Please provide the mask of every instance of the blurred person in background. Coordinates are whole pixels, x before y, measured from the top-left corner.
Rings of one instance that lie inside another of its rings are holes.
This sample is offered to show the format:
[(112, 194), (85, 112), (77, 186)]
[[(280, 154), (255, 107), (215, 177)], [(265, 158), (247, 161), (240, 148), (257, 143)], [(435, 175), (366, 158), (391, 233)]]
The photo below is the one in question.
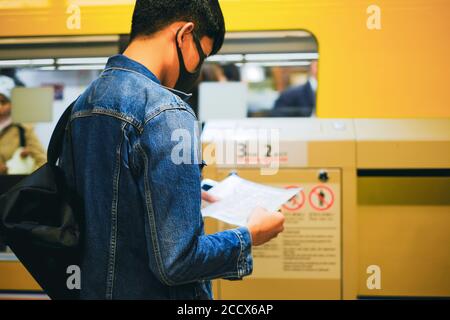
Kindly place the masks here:
[(33, 130), (32, 127), (26, 125), (13, 123), (11, 114), (12, 110), (11, 96), (12, 92), (16, 85), (14, 79), (2, 75), (0, 78), (0, 175), (13, 174), (29, 174), (43, 165), (46, 161), (46, 155), (44, 150)]
[(239, 68), (234, 64), (230, 63), (230, 64), (223, 65), (222, 67), (224, 75), (229, 82), (241, 82), (241, 76)]
[(225, 75), (224, 73), (224, 69), (218, 64), (207, 64), (203, 66), (201, 76), (201, 82), (227, 82), (228, 80)]
[(305, 114), (314, 117), (316, 114), (316, 95), (318, 83), (317, 79), (318, 69), (318, 61), (313, 61), (310, 67), (308, 79), (306, 83), (302, 85), (290, 88), (285, 91), (281, 93), (280, 97), (276, 100), (275, 105), (275, 110), (284, 108), (293, 109), (298, 108), (298, 109), (302, 108), (306, 110)]

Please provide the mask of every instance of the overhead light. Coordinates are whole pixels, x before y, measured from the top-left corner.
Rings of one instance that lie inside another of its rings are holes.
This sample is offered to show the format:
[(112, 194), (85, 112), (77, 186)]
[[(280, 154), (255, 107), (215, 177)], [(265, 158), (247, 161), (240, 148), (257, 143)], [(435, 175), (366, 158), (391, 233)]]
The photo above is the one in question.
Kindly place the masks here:
[(31, 65), (35, 66), (40, 65), (52, 65), (56, 62), (55, 61), (54, 59), (33, 59), (29, 61), (31, 61)]
[(264, 81), (266, 78), (265, 72), (262, 66), (257, 64), (244, 64), (242, 67), (242, 73), (241, 71), (242, 79), (243, 81), (256, 83)]
[(31, 63), (31, 61), (29, 60), (0, 60), (0, 66), (15, 66), (30, 65)]
[(238, 63), (235, 65), (238, 67), (244, 67), (248, 66), (259, 67), (306, 67), (311, 65), (311, 62), (307, 61), (281, 61), (277, 62), (258, 62)]
[(61, 58), (56, 60), (57, 65), (80, 65), (101, 64), (106, 65), (108, 58), (106, 57), (92, 57), (88, 58)]
[(284, 53), (282, 54), (249, 54), (245, 55), (246, 62), (247, 61), (279, 61), (300, 60), (316, 60), (320, 57), (318, 53)]
[(268, 32), (227, 32), (225, 36), (227, 40), (228, 39), (266, 39), (270, 38), (274, 39), (291, 38), (307, 38), (312, 37), (311, 33), (304, 31), (270, 31)]
[(54, 59), (20, 59), (18, 60), (0, 60), (0, 67), (4, 67), (6, 66), (10, 67), (19, 66), (38, 66), (53, 65), (55, 61)]
[(59, 65), (58, 70), (63, 71), (76, 70), (74, 71), (81, 70), (103, 70), (105, 67), (105, 65), (63, 65), (65, 66), (60, 66)]
[(52, 71), (56, 70), (56, 67), (54, 66), (44, 66), (46, 67), (41, 67), (37, 68), (37, 70), (44, 71)]
[(244, 60), (244, 55), (242, 54), (225, 54), (223, 55), (218, 55), (212, 56), (207, 59), (208, 62), (240, 62)]
[[(264, 67), (291, 67), (310, 66), (311, 64), (311, 62), (305, 61), (280, 61), (278, 62), (266, 62), (256, 63), (254, 64), (260, 65)], [(248, 63), (251, 64), (253, 63)]]
[(55, 61), (54, 59), (32, 59), (31, 61), (31, 65), (35, 66), (40, 65), (52, 65), (56, 62)]

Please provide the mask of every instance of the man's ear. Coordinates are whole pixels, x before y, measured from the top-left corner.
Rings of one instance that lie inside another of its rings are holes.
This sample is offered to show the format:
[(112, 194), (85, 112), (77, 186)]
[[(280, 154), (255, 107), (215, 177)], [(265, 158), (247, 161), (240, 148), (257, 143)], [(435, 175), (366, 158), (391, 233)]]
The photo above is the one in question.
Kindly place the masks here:
[(177, 39), (179, 47), (181, 48), (185, 39), (186, 36), (188, 35), (192, 35), (193, 31), (195, 27), (194, 23), (190, 22), (189, 22), (185, 24), (184, 24), (178, 33), (178, 37)]

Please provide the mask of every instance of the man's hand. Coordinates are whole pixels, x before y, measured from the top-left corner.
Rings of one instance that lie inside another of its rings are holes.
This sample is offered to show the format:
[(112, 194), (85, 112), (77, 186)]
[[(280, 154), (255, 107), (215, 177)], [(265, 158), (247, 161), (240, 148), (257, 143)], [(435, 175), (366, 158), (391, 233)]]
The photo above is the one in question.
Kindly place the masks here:
[(280, 233), (284, 230), (284, 223), (285, 219), (284, 215), (279, 212), (270, 212), (262, 208), (256, 208), (252, 213), (248, 221), (247, 226), (251, 234), (252, 238), (252, 242), (253, 246), (259, 246), (264, 244), (276, 237)]
[(220, 199), (218, 199), (207, 192), (206, 191), (202, 191), (202, 200), (207, 201), (205, 202), (213, 203), (218, 201)]

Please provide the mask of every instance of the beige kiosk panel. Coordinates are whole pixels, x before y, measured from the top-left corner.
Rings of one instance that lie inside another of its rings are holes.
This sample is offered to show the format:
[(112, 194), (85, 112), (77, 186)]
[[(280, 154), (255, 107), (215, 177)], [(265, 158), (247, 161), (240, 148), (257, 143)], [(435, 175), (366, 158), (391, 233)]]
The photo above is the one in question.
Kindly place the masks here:
[(357, 169), (396, 168), (404, 169), (409, 168), (417, 169), (434, 168), (450, 168), (450, 119), (445, 119), (389, 120), (385, 119), (383, 120), (354, 120), (357, 146)]
[[(283, 187), (299, 187), (303, 188), (302, 192), (287, 205), (282, 208), (282, 212), (286, 215), (285, 231), (278, 238), (266, 245), (253, 249), (254, 263), (254, 274), (241, 282), (221, 280), (215, 282), (215, 291), (220, 299), (341, 299), (341, 200), (340, 171), (335, 169), (327, 170), (330, 179), (327, 183), (323, 183), (318, 180), (318, 170), (310, 169), (281, 169), (276, 176), (261, 176), (258, 169), (237, 169), (236, 173), (243, 178), (272, 186)], [(233, 170), (221, 169), (217, 171), (217, 179), (222, 180)], [(234, 227), (221, 222), (217, 223), (218, 231)]]

